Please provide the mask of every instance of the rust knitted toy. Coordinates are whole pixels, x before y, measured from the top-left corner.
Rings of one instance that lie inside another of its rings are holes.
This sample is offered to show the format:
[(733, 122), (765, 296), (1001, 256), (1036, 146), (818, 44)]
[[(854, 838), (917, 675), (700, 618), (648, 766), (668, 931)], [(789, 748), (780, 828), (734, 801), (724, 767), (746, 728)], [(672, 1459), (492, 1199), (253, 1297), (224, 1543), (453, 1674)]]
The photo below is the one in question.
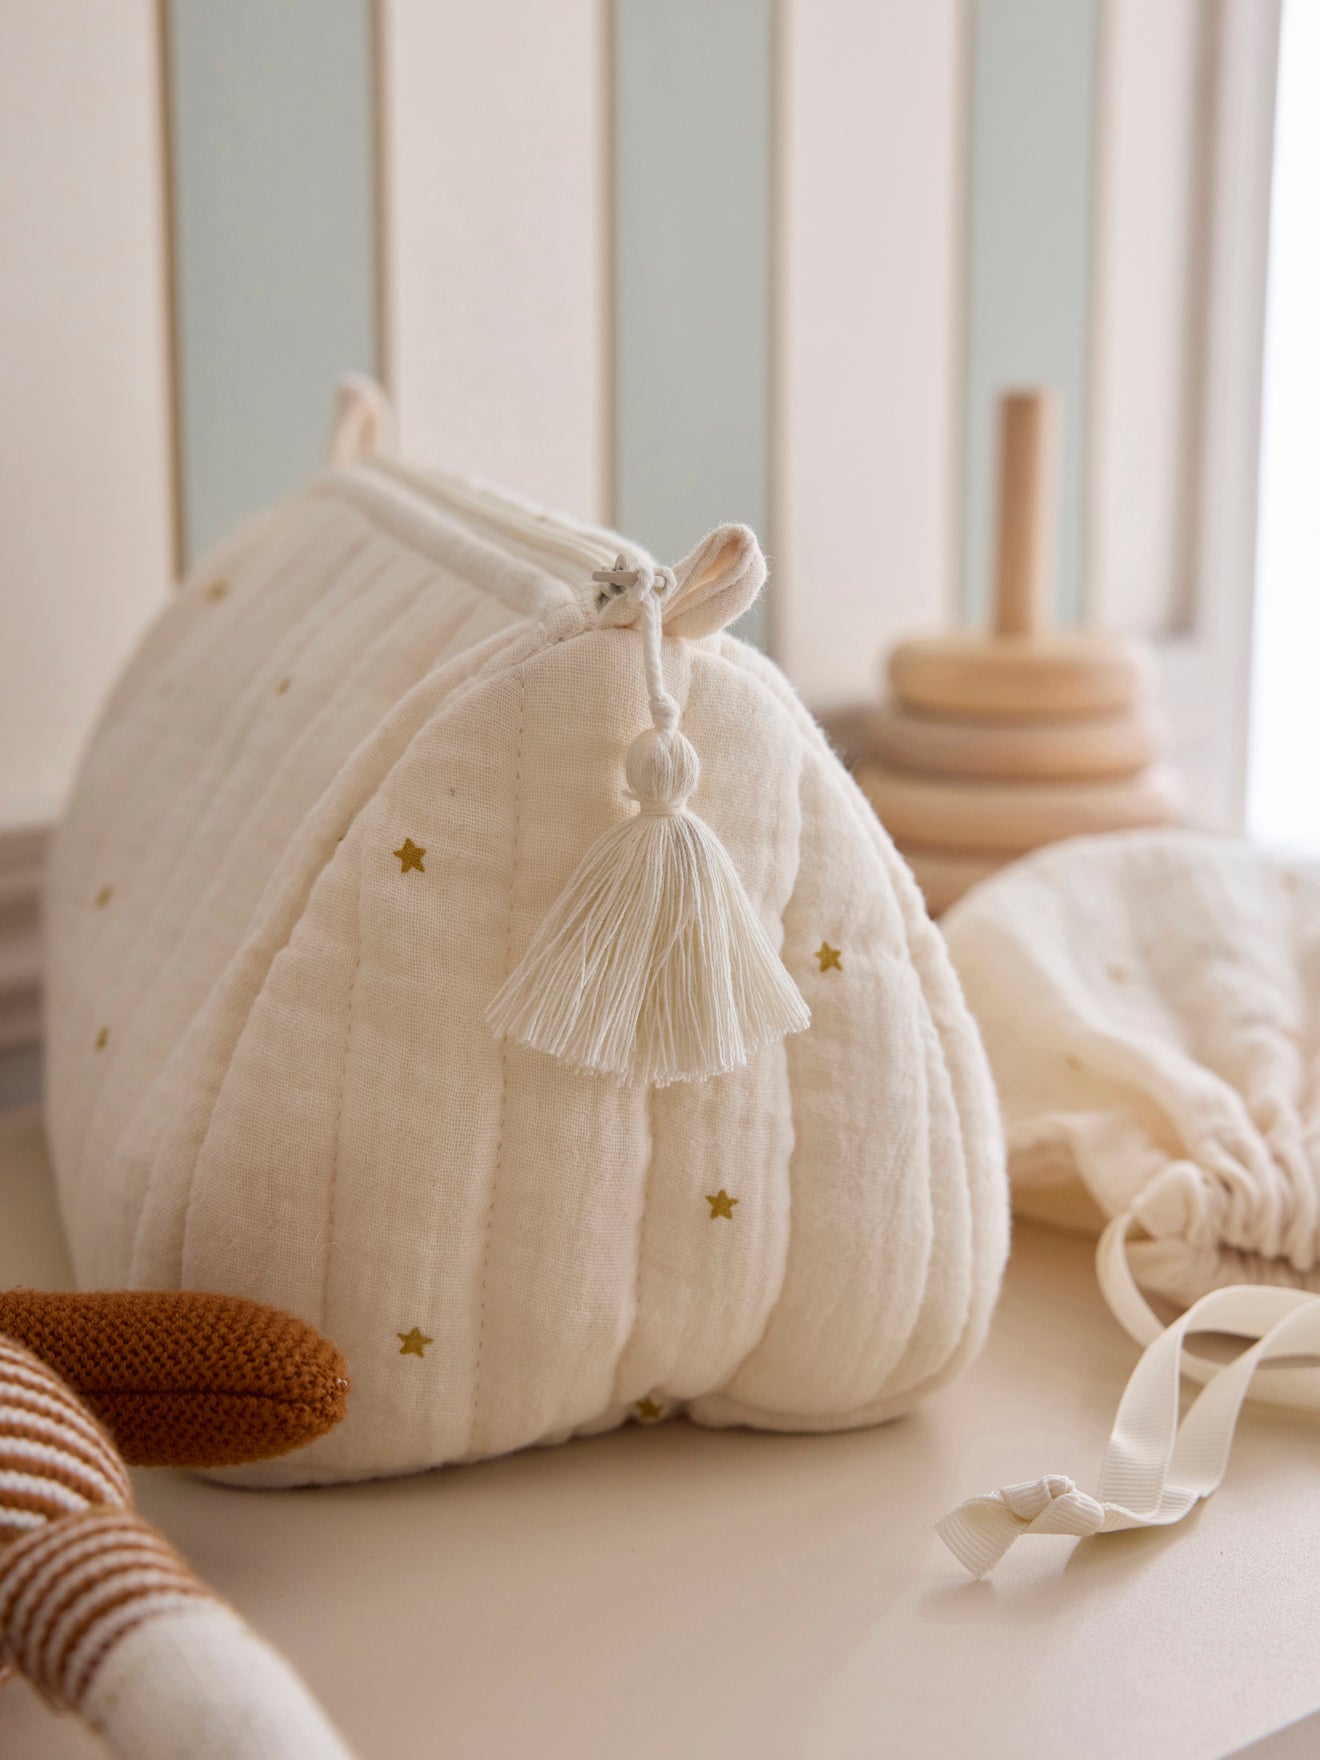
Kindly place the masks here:
[(17, 1290), (0, 1293), (0, 1332), (24, 1345), (68, 1382), (109, 1431), (129, 1464), (201, 1468), (231, 1466), (283, 1456), (325, 1434), (343, 1418), (348, 1387), (345, 1363), (337, 1348), (314, 1329), (280, 1310), (229, 1296), (189, 1292), (125, 1291), (74, 1294)]

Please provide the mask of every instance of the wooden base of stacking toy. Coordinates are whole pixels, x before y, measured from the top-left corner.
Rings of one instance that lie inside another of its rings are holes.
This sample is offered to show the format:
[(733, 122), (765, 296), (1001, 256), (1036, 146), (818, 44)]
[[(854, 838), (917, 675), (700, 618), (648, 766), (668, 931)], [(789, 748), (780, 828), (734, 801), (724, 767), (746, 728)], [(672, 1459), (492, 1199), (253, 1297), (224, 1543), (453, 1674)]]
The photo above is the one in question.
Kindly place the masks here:
[(967, 852), (996, 852), (1002, 857), (1020, 854), (1053, 840), (1111, 830), (1140, 828), (1168, 823), (1176, 810), (1176, 787), (1170, 774), (1153, 767), (1120, 779), (1062, 783), (970, 782), (906, 774), (880, 764), (865, 763), (858, 768), (858, 781), (896, 843), (932, 850), (947, 846)]
[(993, 628), (911, 639), (896, 647), (888, 662), (889, 701), (877, 709), (850, 714), (842, 731), (859, 783), (916, 874), (933, 914), (998, 867), (1041, 844), (1076, 835), (1169, 823), (1177, 813), (1176, 779), (1158, 763), (1162, 738), (1148, 705), (1153, 668), (1142, 645), (1103, 632), (1052, 630), (1047, 617), (1050, 496), (1046, 479), (1053, 453), (1054, 410), (1047, 393), (1010, 394), (1001, 405), (1000, 517)]
[(920, 713), (895, 703), (871, 712), (861, 727), (858, 745), (882, 764), (900, 771), (972, 779), (1064, 782), (1072, 780), (1113, 779), (1132, 775), (1156, 761), (1160, 747), (1158, 732), (1150, 717), (1132, 712), (1061, 719), (979, 721)]
[(1008, 859), (1001, 853), (971, 854), (954, 850), (928, 849), (906, 844), (901, 849), (921, 889), (929, 914), (937, 917), (975, 884), (995, 872)]

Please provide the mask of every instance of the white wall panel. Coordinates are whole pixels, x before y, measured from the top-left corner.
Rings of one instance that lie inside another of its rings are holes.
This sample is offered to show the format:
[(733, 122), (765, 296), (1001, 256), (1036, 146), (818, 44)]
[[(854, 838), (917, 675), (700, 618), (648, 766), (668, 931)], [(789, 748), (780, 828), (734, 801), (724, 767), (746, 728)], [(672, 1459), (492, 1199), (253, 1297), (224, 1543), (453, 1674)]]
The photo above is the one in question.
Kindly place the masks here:
[(1320, 456), (1320, 245), (1316, 224), (1316, 176), (1320, 163), (1320, 7), (1290, 2), (1283, 11), (1270, 228), (1259, 511), (1258, 582), (1253, 642), (1247, 826), (1254, 837), (1320, 854), (1320, 791), (1315, 774), (1320, 745), (1320, 693), (1316, 688), (1316, 660), (1320, 653), (1320, 498), (1317, 494), (1316, 463)]
[(148, 0), (96, 5), (87, 0), (42, 0), (42, 4), (0, 6), (0, 335), (0, 827), (49, 817), (65, 791), (83, 734), (121, 660), (168, 589), (172, 548), (159, 113), (154, 11)]
[(415, 456), (505, 480), (527, 494), (589, 518), (605, 514), (609, 337), (607, 317), (606, 30), (601, 0), (484, 0), (382, 0), (382, 168), (386, 205), (385, 315), (388, 368), (400, 415), (402, 444)]
[(1240, 829), (1244, 814), (1256, 565), (1256, 523), (1269, 222), (1281, 0), (1223, 0), (1208, 185), (1212, 204), (1206, 258), (1205, 375), (1199, 424), (1193, 577), (1186, 629), (1160, 646), (1163, 698), (1175, 733), (1174, 758), (1187, 782), (1190, 813), (1201, 822)]
[(1157, 9), (1133, 0), (1109, 0), (1101, 13), (1104, 51), (1100, 103), (1092, 447), (1092, 617), (1154, 638), (1172, 759), (1185, 784), (1187, 815), (1194, 821), (1236, 829), (1243, 814), (1255, 572), (1256, 481), (1279, 0), (1167, 0)]
[(775, 468), (777, 559), (772, 646), (800, 688), (817, 707), (875, 693), (877, 652), (902, 631), (937, 621), (946, 613), (956, 525), (953, 469), (962, 191), (963, 9), (958, 0), (784, 0), (781, 16), (778, 166), (782, 210), (778, 248)]
[(1208, 100), (1205, 51), (1213, 10), (1201, 0), (1164, 0), (1156, 8), (1137, 0), (1108, 0), (1101, 13), (1101, 76), (1098, 101), (1091, 449), (1091, 556), (1087, 603), (1094, 619), (1131, 632), (1164, 634), (1178, 609), (1189, 537), (1187, 500), (1197, 439), (1193, 424), (1196, 386), (1204, 372), (1198, 316), (1205, 265), (1202, 253), (1206, 170), (1203, 108)]

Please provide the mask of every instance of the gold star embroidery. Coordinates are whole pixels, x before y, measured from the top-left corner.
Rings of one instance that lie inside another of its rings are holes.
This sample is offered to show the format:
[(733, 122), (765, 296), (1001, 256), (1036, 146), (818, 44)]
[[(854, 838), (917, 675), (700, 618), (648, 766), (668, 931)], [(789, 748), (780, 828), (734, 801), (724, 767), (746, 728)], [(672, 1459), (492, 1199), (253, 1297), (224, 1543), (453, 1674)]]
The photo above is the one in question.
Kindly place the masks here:
[(636, 1401), (635, 1410), (638, 1417), (643, 1423), (654, 1423), (659, 1421), (664, 1415), (665, 1408), (662, 1404), (649, 1397)]
[(229, 591), (229, 582), (224, 579), (217, 579), (206, 588), (205, 597), (208, 602), (216, 603), (224, 599)]
[(391, 853), (401, 862), (401, 873), (405, 874), (414, 869), (419, 872), (425, 872), (423, 859), (427, 849), (415, 845), (410, 837), (406, 837), (402, 845)]
[(710, 1216), (711, 1220), (721, 1217), (733, 1220), (733, 1206), (740, 1202), (738, 1198), (730, 1196), (723, 1187), (715, 1195), (707, 1194), (705, 1199), (711, 1207)]
[(425, 1347), (433, 1343), (433, 1339), (421, 1332), (415, 1325), (406, 1333), (400, 1331), (397, 1335), (401, 1341), (400, 1355), (414, 1355), (420, 1358), (424, 1357)]
[(98, 1052), (104, 1049), (108, 1043), (109, 1031), (108, 1027), (102, 1027), (98, 1033), (95, 1042), (95, 1048)]
[(103, 909), (110, 901), (113, 895), (113, 887), (108, 884), (101, 887), (95, 898), (95, 904), (98, 909)]
[(819, 963), (819, 971), (823, 973), (831, 969), (842, 970), (841, 961), (841, 950), (833, 947), (827, 942), (823, 940), (815, 955)]

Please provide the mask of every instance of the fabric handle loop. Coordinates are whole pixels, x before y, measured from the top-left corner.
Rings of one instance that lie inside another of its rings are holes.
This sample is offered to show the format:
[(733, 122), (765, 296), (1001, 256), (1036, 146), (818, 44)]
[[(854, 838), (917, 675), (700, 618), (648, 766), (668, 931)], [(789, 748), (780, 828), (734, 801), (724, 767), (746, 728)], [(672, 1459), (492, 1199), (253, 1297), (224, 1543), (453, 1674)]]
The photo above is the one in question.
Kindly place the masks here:
[(346, 373), (337, 386), (330, 439), (327, 452), (328, 462), (337, 468), (353, 464), (366, 458), (392, 452), (396, 441), (394, 412), (387, 394), (381, 386), (364, 374)]

